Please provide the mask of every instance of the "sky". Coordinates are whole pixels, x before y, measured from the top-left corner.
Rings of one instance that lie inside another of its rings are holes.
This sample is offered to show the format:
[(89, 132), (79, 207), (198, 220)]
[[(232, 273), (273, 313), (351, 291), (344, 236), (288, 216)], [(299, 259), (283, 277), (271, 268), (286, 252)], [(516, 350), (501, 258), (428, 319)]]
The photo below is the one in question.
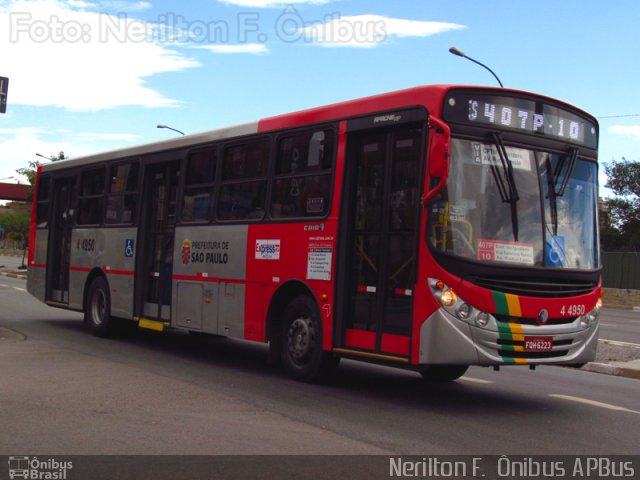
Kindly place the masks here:
[(623, 159), (640, 161), (640, 28), (640, 1), (636, 0), (341, 0), (199, 0), (195, 1), (53, 0), (0, 0), (0, 76), (9, 78), (8, 111), (0, 117), (0, 182), (23, 181), (15, 171), (38, 159), (36, 152), (48, 157), (62, 151), (70, 158), (170, 138), (178, 133), (155, 127), (163, 123), (189, 134), (322, 105), (420, 85), (437, 84), (497, 85), (493, 76), (482, 68), (447, 51), (452, 45), (491, 67), (506, 87), (538, 93), (566, 101), (595, 115), (600, 123), (600, 163)]

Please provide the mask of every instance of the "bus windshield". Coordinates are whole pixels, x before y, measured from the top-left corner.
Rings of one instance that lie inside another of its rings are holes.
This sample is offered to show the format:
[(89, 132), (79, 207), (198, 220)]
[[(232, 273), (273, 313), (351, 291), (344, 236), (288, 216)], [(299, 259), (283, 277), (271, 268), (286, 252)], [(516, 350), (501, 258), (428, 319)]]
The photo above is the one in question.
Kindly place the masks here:
[(494, 263), (505, 263), (527, 266), (588, 270), (598, 268), (597, 207), (597, 163), (578, 158), (576, 148), (563, 154), (506, 146), (496, 142), (453, 139), (450, 173), (446, 186), (430, 208), (430, 237), (435, 248), (443, 252), (475, 261)]

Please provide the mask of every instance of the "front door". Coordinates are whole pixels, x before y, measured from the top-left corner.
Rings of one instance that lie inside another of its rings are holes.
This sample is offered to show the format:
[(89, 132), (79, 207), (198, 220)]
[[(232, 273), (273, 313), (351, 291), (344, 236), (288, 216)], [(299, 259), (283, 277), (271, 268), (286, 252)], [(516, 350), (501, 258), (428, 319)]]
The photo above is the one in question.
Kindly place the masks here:
[(144, 178), (141, 226), (137, 243), (139, 252), (136, 271), (136, 314), (154, 320), (170, 321), (172, 290), (173, 256), (176, 216), (176, 204), (180, 170), (180, 161), (145, 166)]
[(72, 233), (76, 178), (68, 177), (69, 178), (56, 179), (53, 183), (53, 198), (51, 226), (49, 232), (46, 292), (46, 300), (54, 303), (69, 304), (69, 279)]
[(367, 130), (350, 134), (348, 139), (346, 177), (348, 197), (344, 212), (347, 216), (347, 239), (344, 245), (348, 252), (344, 259), (346, 301), (343, 302), (340, 333), (342, 347), (402, 357), (409, 357), (413, 307), (413, 292), (416, 279), (420, 196), (420, 183), (424, 153), (423, 145), (424, 127), (422, 123), (405, 125), (389, 129)]

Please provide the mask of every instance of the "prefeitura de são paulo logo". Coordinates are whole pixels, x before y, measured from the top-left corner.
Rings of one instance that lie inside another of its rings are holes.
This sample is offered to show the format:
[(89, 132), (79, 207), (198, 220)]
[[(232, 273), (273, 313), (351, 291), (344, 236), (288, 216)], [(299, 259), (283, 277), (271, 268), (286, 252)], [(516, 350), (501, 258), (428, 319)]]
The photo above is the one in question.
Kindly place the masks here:
[(46, 480), (64, 480), (68, 479), (68, 471), (74, 467), (71, 461), (60, 461), (52, 458), (38, 459), (38, 457), (20, 456), (10, 456), (8, 462), (9, 476), (10, 480), (17, 479)]
[(187, 239), (186, 238), (183, 242), (182, 247), (182, 262), (184, 265), (188, 265), (190, 261), (191, 247), (191, 241)]

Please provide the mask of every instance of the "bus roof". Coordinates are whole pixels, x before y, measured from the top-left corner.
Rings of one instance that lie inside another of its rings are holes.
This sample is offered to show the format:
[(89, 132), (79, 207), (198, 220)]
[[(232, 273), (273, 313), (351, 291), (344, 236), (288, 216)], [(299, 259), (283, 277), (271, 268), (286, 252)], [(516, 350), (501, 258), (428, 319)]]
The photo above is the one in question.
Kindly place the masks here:
[[(428, 111), (440, 112), (446, 92), (452, 89), (474, 89), (516, 94), (534, 95), (542, 99), (558, 102), (554, 99), (540, 95), (517, 90), (483, 86), (445, 85), (427, 85), (391, 92), (270, 117), (255, 121), (178, 137), (170, 139), (85, 156), (74, 159), (58, 161), (42, 165), (42, 171), (47, 172), (77, 166), (89, 165), (113, 160), (130, 158), (153, 153), (195, 147), (216, 141), (234, 138), (252, 134), (269, 132), (274, 130), (324, 122), (335, 121), (376, 112), (389, 111), (415, 106), (425, 106)], [(587, 113), (570, 105), (564, 104), (588, 116), (592, 117)]]

